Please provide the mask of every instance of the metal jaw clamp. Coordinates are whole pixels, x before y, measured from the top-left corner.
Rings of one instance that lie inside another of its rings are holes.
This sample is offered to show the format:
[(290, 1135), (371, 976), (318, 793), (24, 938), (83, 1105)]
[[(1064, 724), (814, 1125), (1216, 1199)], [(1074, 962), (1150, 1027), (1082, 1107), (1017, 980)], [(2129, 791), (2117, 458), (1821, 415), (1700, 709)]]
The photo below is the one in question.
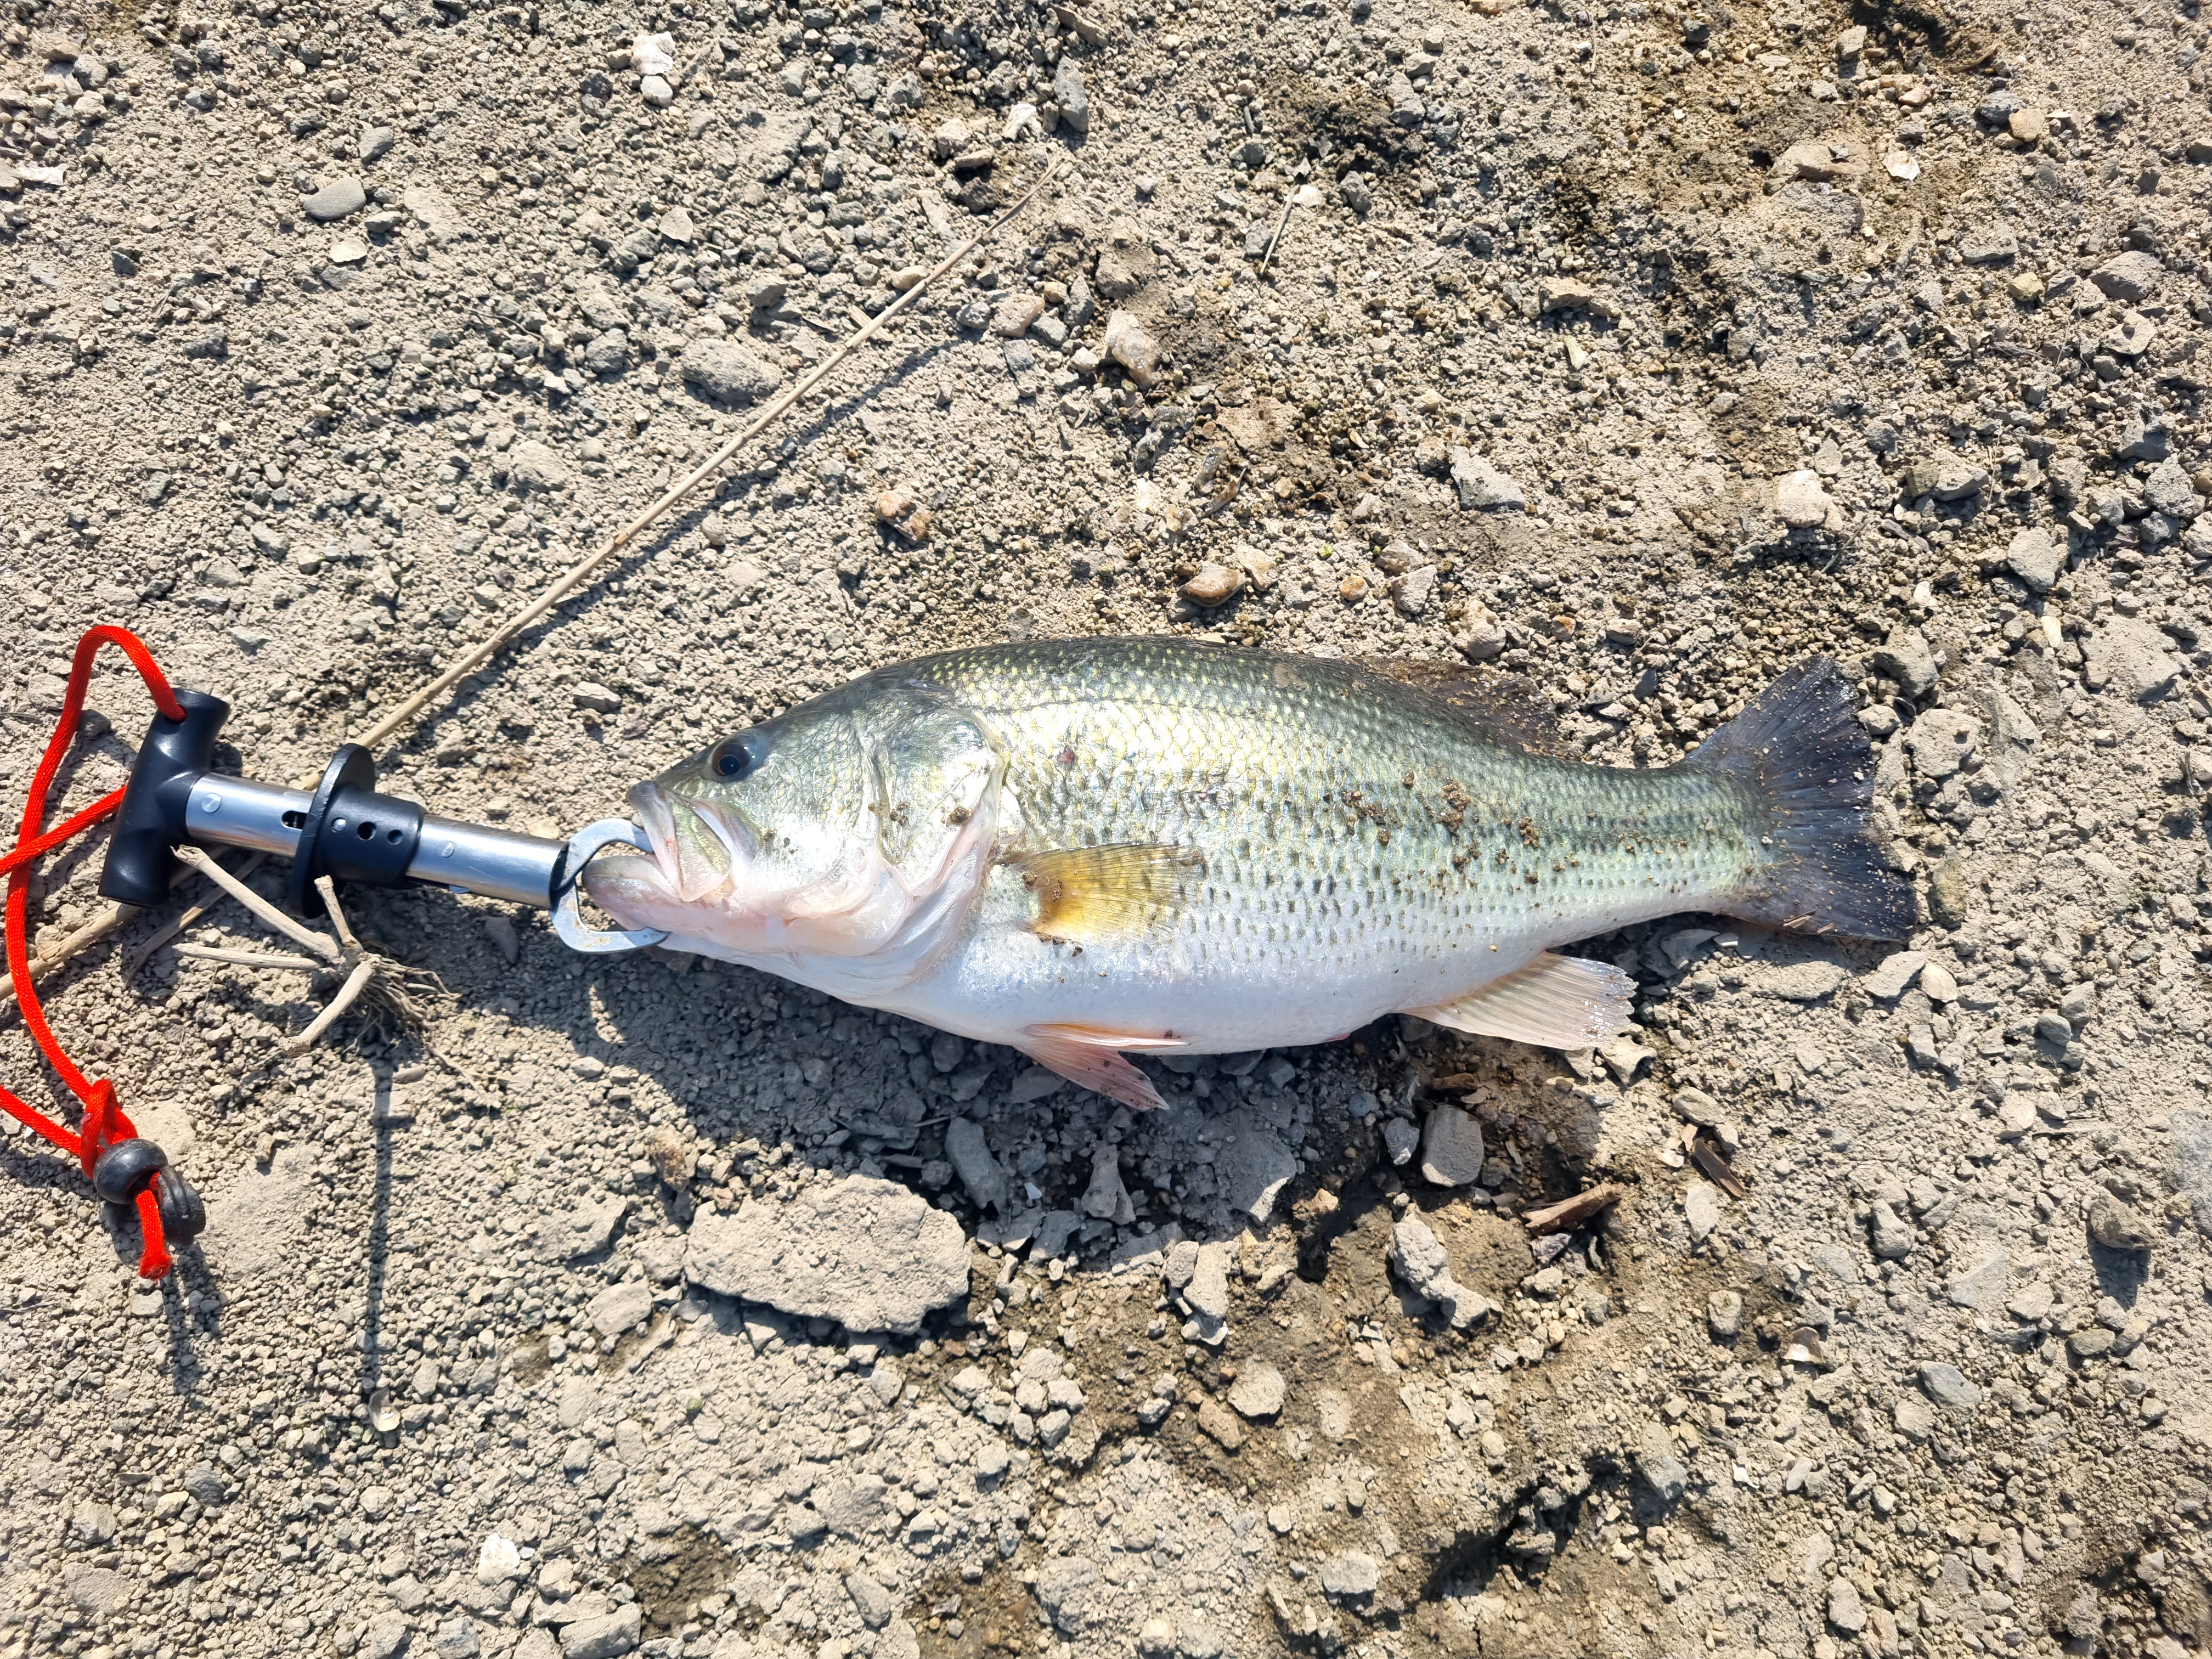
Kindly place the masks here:
[(594, 823), (566, 842), (438, 817), (415, 802), (375, 792), (372, 756), (358, 744), (340, 746), (312, 793), (214, 771), (214, 750), (230, 706), (210, 695), (178, 689), (185, 718), (175, 721), (158, 714), (133, 764), (99, 888), (103, 897), (143, 908), (164, 899), (178, 869), (173, 849), (181, 843), (242, 847), (292, 860), (289, 898), (295, 911), (310, 915), (321, 908), (313, 884), (319, 876), (371, 886), (438, 885), (551, 910), (557, 936), (577, 951), (602, 955), (653, 945), (667, 936), (659, 930), (599, 931), (583, 922), (577, 882), (592, 854), (616, 843), (650, 851), (643, 830), (623, 819)]

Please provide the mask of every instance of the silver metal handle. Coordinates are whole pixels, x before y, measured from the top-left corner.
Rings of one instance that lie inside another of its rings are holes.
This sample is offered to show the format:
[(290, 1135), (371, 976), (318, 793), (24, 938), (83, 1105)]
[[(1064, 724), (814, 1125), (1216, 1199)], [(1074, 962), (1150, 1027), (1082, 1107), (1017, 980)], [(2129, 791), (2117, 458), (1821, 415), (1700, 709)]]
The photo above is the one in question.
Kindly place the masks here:
[(581, 918), (578, 891), (584, 870), (593, 855), (608, 846), (622, 845), (650, 854), (653, 848), (642, 828), (625, 819), (610, 818), (586, 826), (570, 838), (562, 871), (553, 891), (552, 921), (556, 934), (570, 948), (586, 954), (610, 954), (659, 945), (669, 936), (665, 931), (648, 928), (624, 931), (599, 930), (588, 927)]

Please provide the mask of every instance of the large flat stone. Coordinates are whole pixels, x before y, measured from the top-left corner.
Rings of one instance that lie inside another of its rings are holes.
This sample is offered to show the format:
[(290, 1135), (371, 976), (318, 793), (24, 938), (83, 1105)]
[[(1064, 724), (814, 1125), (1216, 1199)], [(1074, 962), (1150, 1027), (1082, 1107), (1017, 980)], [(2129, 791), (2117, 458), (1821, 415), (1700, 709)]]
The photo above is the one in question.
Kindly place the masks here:
[(705, 1289), (805, 1318), (828, 1317), (850, 1330), (915, 1333), (926, 1313), (949, 1304), (969, 1290), (969, 1244), (957, 1220), (894, 1182), (854, 1176), (804, 1191), (787, 1202), (750, 1201), (732, 1217), (703, 1216), (692, 1224), (685, 1261), (686, 1277)]

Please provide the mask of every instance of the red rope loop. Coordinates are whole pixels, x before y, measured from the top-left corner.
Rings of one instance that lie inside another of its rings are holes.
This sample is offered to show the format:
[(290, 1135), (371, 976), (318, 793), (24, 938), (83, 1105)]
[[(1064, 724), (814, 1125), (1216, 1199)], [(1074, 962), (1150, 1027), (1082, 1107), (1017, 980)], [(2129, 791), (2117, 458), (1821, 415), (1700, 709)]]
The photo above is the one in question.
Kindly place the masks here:
[[(47, 1060), (82, 1106), (78, 1128), (74, 1132), (0, 1086), (0, 1109), (78, 1161), (88, 1180), (104, 1152), (137, 1134), (109, 1079), (88, 1079), (64, 1051), (48, 1023), (33, 981), (27, 940), (30, 872), (36, 860), (116, 811), (125, 793), (117, 789), (47, 833), (40, 833), (52, 784), (78, 733), (94, 659), (102, 644), (117, 646), (135, 666), (161, 715), (179, 721), (186, 713), (164, 674), (142, 641), (127, 629), (102, 624), (87, 630), (76, 647), (61, 717), (31, 782), (15, 848), (0, 859), (8, 883), (5, 907), (5, 949), (13, 989), (27, 1030)], [(156, 1194), (149, 1183), (133, 1195), (142, 1225), (141, 1277), (164, 1277), (172, 1268)]]

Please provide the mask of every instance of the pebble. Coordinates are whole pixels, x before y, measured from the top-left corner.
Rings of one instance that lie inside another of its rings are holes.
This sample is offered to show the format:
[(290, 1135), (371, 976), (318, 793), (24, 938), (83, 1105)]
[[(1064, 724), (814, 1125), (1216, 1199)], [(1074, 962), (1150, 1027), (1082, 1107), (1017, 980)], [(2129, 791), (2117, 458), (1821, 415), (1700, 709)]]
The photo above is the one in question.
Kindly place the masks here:
[(946, 1127), (945, 1140), (945, 1156), (976, 1206), (1002, 1212), (1007, 1206), (1009, 1185), (1006, 1170), (987, 1145), (983, 1127), (971, 1119), (957, 1117)]
[(1967, 1411), (1980, 1403), (1983, 1393), (1954, 1366), (1945, 1362), (1923, 1361), (1917, 1366), (1919, 1381), (1929, 1398), (1944, 1407)]
[(1118, 362), (1140, 388), (1151, 389), (1157, 379), (1161, 349), (1156, 339), (1127, 311), (1117, 309), (1109, 314), (1102, 344), (1106, 354)]
[(2087, 1218), (2088, 1231), (2096, 1243), (2107, 1249), (2130, 1252), (2147, 1252), (2154, 1247), (2154, 1236), (2140, 1214), (2110, 1193), (2100, 1193), (2091, 1200)]
[(611, 715), (619, 712), (622, 706), (621, 695), (611, 689), (596, 682), (583, 681), (570, 687), (570, 699), (574, 708)]
[(1927, 961), (1926, 953), (1914, 951), (1900, 951), (1891, 954), (1862, 979), (1862, 987), (1869, 997), (1881, 1000), (1892, 1000), (1901, 995), (1921, 974)]
[(1528, 499), (1521, 487), (1486, 458), (1465, 448), (1454, 448), (1450, 453), (1450, 476), (1462, 510), (1523, 509)]
[(1683, 1199), (1684, 1213), (1693, 1244), (1703, 1243), (1720, 1224), (1724, 1214), (1718, 1190), (1709, 1182), (1694, 1179), (1688, 1185)]
[(1709, 1295), (1707, 1305), (1707, 1320), (1710, 1331), (1716, 1339), (1725, 1341), (1732, 1340), (1741, 1334), (1745, 1300), (1741, 1293), (1734, 1291), (1717, 1291)]
[(368, 204), (368, 192), (360, 179), (349, 175), (331, 180), (302, 199), (302, 210), (309, 219), (320, 222), (337, 221), (359, 211)]
[(723, 403), (742, 406), (773, 393), (781, 379), (781, 372), (733, 341), (703, 337), (688, 343), (684, 351), (682, 379)]
[[(1298, 1173), (1298, 1160), (1275, 1134), (1238, 1113), (1224, 1121), (1237, 1126), (1230, 1143), (1217, 1153), (1214, 1168), (1220, 1193), (1231, 1208), (1249, 1215), (1255, 1223), (1266, 1223), (1283, 1186)], [(1289, 1065), (1279, 1059), (1272, 1064)]]
[(1386, 1151), (1393, 1167), (1403, 1167), (1419, 1147), (1421, 1137), (1419, 1129), (1407, 1119), (1392, 1117), (1383, 1126), (1383, 1136)]
[(1453, 1276), (1446, 1251), (1430, 1227), (1416, 1214), (1410, 1214), (1394, 1224), (1388, 1260), (1411, 1291), (1437, 1304), (1454, 1329), (1465, 1329), (1496, 1310), (1496, 1305), (1486, 1297), (1459, 1284)]
[(1329, 1557), (1322, 1565), (1320, 1577), (1323, 1591), (1332, 1596), (1351, 1599), (1370, 1596), (1378, 1589), (1381, 1580), (1381, 1564), (1372, 1556), (1359, 1551), (1348, 1551)]
[(1430, 1111), (1422, 1133), (1422, 1176), (1434, 1185), (1459, 1188), (1478, 1181), (1486, 1155), (1481, 1123), (1471, 1114), (1455, 1105), (1439, 1103)]
[(1917, 702), (1936, 686), (1938, 672), (1931, 647), (1924, 635), (1917, 629), (1901, 627), (1893, 630), (1882, 645), (1869, 653), (1869, 665), (1875, 673), (1895, 681), (1906, 697)]
[(1286, 1397), (1286, 1383), (1281, 1373), (1274, 1365), (1261, 1361), (1243, 1364), (1228, 1394), (1229, 1403), (1243, 1417), (1254, 1420), (1273, 1418), (1280, 1412)]
[(607, 1287), (592, 1298), (586, 1309), (585, 1321), (604, 1341), (611, 1342), (650, 1316), (653, 1303), (651, 1286), (642, 1280), (629, 1280)]
[(1793, 529), (1814, 529), (1826, 524), (1837, 507), (1824, 490), (1820, 475), (1809, 468), (1786, 474), (1778, 481), (1776, 488), (1776, 511), (1785, 525)]
[(769, 1306), (799, 1317), (829, 1319), (849, 1331), (918, 1332), (924, 1315), (956, 1301), (968, 1291), (969, 1245), (957, 1220), (905, 1187), (874, 1177), (854, 1175), (807, 1188), (783, 1202), (751, 1201), (732, 1217), (702, 1212), (691, 1224), (684, 1265), (686, 1278), (708, 1291)]
[(2069, 551), (2065, 537), (2046, 526), (2031, 526), (2013, 534), (2006, 556), (2006, 567), (2033, 592), (2048, 592), (2064, 572)]
[(1245, 578), (1241, 571), (1209, 561), (1179, 587), (1178, 592), (1192, 603), (1203, 608), (1214, 608), (1226, 603), (1243, 588)]
[(1198, 1427), (1227, 1450), (1235, 1453), (1244, 1444), (1248, 1432), (1242, 1420), (1216, 1401), (1209, 1398), (1200, 1403), (1196, 1414)]

